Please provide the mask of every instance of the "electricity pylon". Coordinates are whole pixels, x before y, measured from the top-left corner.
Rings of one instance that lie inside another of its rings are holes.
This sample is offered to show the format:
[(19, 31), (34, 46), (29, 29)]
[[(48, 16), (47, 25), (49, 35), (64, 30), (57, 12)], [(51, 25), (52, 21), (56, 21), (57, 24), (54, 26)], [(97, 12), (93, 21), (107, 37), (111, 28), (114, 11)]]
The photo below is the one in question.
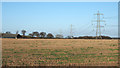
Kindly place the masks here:
[[(103, 20), (102, 21), (100, 16), (105, 14), (99, 13), (99, 10), (98, 13), (97, 13), (93, 15), (97, 15), (97, 20), (94, 21), (97, 22), (96, 31), (96, 39), (98, 39), (98, 37), (102, 39), (101, 34), (101, 27), (100, 23), (102, 22), (106, 22)], [(104, 18), (104, 17), (103, 16), (103, 18)], [(98, 36), (98, 34), (99, 34), (99, 35)]]
[(71, 23), (70, 30), (70, 35), (72, 39), (73, 37), (73, 27), (72, 29), (73, 25)]

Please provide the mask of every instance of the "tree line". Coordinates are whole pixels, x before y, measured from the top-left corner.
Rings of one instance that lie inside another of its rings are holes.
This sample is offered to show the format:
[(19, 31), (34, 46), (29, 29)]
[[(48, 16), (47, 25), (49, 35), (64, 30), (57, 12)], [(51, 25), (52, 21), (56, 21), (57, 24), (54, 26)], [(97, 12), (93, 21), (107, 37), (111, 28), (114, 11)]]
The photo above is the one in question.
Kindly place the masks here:
[[(62, 38), (67, 39), (96, 39), (96, 36), (82, 36), (76, 37), (72, 36), (68, 36), (64, 38), (62, 34), (58, 34), (54, 36), (52, 33), (48, 33), (48, 34), (45, 32), (37, 32), (37, 31), (30, 33), (27, 35), (25, 35), (27, 31), (25, 30), (21, 30), (22, 35), (20, 36), (23, 38), (45, 38), (43, 39), (48, 38), (53, 38), (56, 39), (54, 38), (60, 39), (60, 38), (64, 39)], [(111, 37), (107, 36), (102, 36), (102, 39), (113, 39)], [(7, 31), (6, 34), (11, 34), (11, 32)], [(17, 30), (16, 34), (20, 33), (18, 32)], [(98, 39), (99, 39), (99, 38), (98, 37)]]
[[(63, 35), (59, 34), (58, 33), (55, 37), (52, 33), (48, 33), (48, 34), (45, 32), (37, 32), (37, 31), (30, 33), (27, 35), (26, 34), (27, 31), (25, 30), (21, 30), (22, 36), (21, 34), (22, 38), (63, 38)], [(7, 31), (6, 34), (11, 34), (11, 32)], [(16, 34), (20, 33), (18, 32), (17, 30)]]

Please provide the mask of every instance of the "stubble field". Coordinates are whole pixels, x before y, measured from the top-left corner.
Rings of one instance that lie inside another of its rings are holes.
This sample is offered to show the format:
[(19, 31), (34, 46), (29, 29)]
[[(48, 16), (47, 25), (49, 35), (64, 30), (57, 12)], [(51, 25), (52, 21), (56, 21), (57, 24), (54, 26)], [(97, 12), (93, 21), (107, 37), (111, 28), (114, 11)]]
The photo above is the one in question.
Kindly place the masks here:
[(118, 64), (118, 40), (114, 40), (112, 39), (108, 40), (104, 40), (86, 39), (2, 39), (2, 63), (4, 67), (4, 65), (13, 66), (48, 66), (117, 66)]

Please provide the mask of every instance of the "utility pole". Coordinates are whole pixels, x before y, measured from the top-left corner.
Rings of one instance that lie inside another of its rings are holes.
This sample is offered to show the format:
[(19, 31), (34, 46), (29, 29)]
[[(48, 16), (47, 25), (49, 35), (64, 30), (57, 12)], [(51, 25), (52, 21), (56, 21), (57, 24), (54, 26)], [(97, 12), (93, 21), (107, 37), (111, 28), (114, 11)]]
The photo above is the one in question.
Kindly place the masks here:
[[(96, 38), (97, 40), (99, 36), (100, 39), (102, 39), (101, 34), (101, 27), (100, 23), (102, 22), (106, 22), (103, 20), (101, 20), (101, 15), (105, 15), (101, 13), (99, 13), (99, 10), (98, 13), (97, 13), (93, 15), (97, 15), (97, 20), (94, 21), (97, 22), (96, 31)], [(98, 34), (99, 34), (99, 35), (98, 36)]]

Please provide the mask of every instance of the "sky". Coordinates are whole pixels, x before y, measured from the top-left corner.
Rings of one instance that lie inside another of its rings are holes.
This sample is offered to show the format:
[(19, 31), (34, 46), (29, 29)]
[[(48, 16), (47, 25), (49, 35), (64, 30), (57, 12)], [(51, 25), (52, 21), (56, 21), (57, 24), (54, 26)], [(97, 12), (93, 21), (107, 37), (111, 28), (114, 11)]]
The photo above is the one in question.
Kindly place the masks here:
[(107, 22), (101, 22), (101, 26), (105, 26), (103, 27), (101, 27), (101, 34), (106, 36), (117, 37), (118, 35), (118, 3), (116, 2), (3, 2), (2, 5), (2, 32), (10, 31), (12, 33), (16, 33), (18, 30), (21, 35), (21, 30), (27, 30), (26, 35), (35, 31), (42, 32), (51, 33), (54, 35), (58, 34), (62, 34), (65, 36), (72, 35), (70, 34), (71, 26), (72, 23), (72, 34), (75, 36), (95, 36), (96, 34), (96, 22), (92, 22), (97, 18), (94, 14), (98, 12), (99, 10), (99, 12), (104, 14), (105, 15), (101, 16), (101, 20), (105, 20)]

